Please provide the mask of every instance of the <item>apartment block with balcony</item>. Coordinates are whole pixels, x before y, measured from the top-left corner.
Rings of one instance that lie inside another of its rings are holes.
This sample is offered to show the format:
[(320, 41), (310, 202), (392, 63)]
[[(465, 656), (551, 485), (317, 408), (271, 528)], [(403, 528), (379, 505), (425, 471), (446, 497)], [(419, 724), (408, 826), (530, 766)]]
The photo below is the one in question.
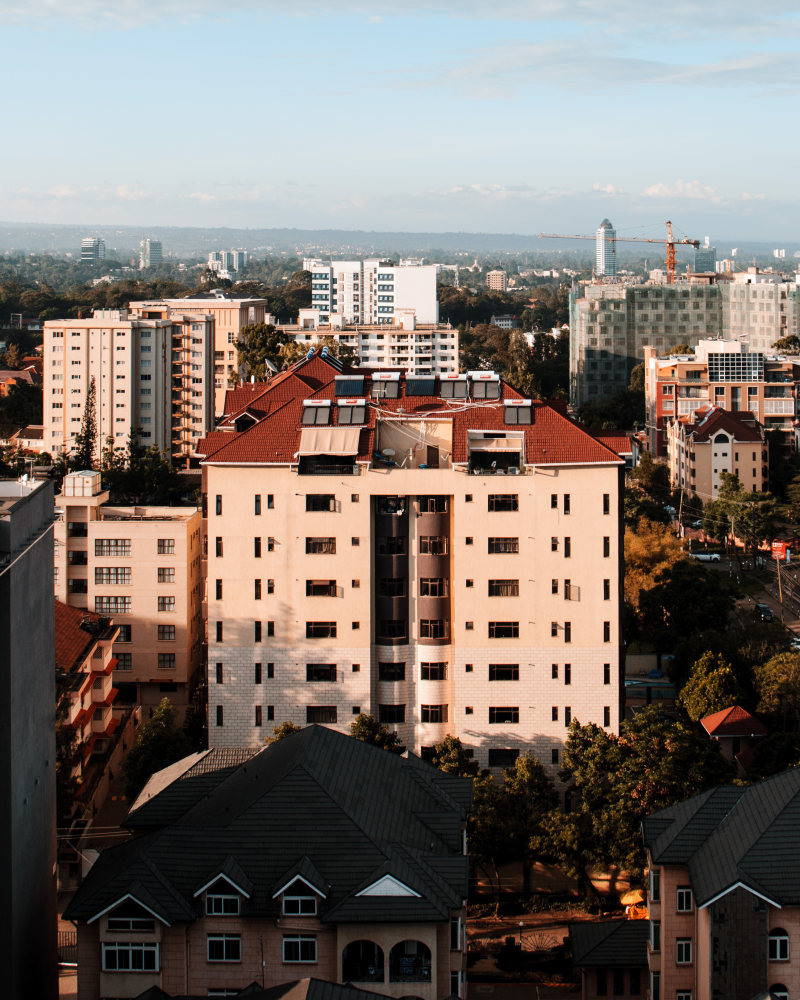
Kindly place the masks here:
[(197, 440), (211, 428), (214, 420), (210, 339), (214, 327), (208, 316), (145, 319), (123, 310), (95, 310), (91, 319), (46, 321), (44, 328), (43, 447), (53, 455), (72, 449), (80, 429), (89, 387), (94, 382), (96, 398), (97, 446), (100, 451), (110, 439), (115, 447), (125, 448), (132, 428), (139, 428), (141, 445), (156, 445), (168, 453), (176, 466), (189, 467)]
[(484, 766), (508, 767), (519, 753), (531, 749), (555, 775), (572, 718), (616, 731), (620, 721), (622, 535), (620, 517), (624, 463), (615, 453), (545, 403), (524, 398), (489, 371), (432, 377), (351, 369), (317, 353), (263, 385), (242, 387), (230, 392), (229, 418), (201, 444), (207, 505), (209, 740), (235, 746), (257, 746), (278, 722), (321, 723), (346, 731), (357, 714), (369, 713), (393, 728), (408, 747), (422, 753), (449, 733), (459, 737)]
[(446, 775), (415, 757), (403, 758), (322, 727), (311, 726), (270, 746), (246, 750), (221, 747), (190, 756), (151, 778), (124, 823), (140, 836), (102, 854), (65, 912), (78, 926), (78, 999), (91, 1000), (156, 995), (231, 996), (255, 983), (269, 989), (311, 974), (330, 983), (349, 983), (387, 997), (426, 1000), (466, 996), (466, 901), (468, 886), (466, 822), (472, 799), (472, 780)]
[(682, 1000), (752, 1000), (755, 996), (787, 1000), (800, 994), (800, 973), (796, 955), (800, 945), (800, 880), (797, 869), (798, 833), (797, 812), (800, 805), (800, 771), (796, 768), (749, 786), (720, 786), (648, 816), (643, 823), (643, 839), (648, 852), (650, 936), (648, 954), (651, 1000), (674, 998)]
[(304, 267), (311, 272), (311, 308), (318, 311), (320, 325), (328, 322), (338, 314), (346, 324), (360, 324), (399, 325), (400, 314), (412, 312), (420, 325), (436, 325), (439, 319), (436, 285), (437, 265), (407, 264), (396, 264), (389, 260), (374, 258), (360, 261), (326, 261), (311, 259), (304, 261)]
[(56, 497), (55, 550), (55, 595), (67, 605), (112, 618), (120, 631), (114, 643), (113, 687), (118, 690), (116, 705), (140, 704), (146, 712), (166, 696), (183, 713), (199, 680), (203, 643), (202, 514), (195, 507), (121, 507), (108, 504), (109, 494), (102, 490), (100, 473), (88, 471), (68, 474), (64, 479), (62, 493)]
[(225, 400), (225, 393), (231, 382), (240, 372), (236, 348), (241, 329), (246, 326), (267, 321), (266, 300), (259, 298), (228, 298), (219, 295), (197, 298), (133, 301), (128, 304), (132, 315), (155, 319), (160, 318), (185, 317), (196, 322), (204, 321), (210, 316), (214, 323), (204, 336), (208, 349), (213, 352), (213, 413), (222, 414)]

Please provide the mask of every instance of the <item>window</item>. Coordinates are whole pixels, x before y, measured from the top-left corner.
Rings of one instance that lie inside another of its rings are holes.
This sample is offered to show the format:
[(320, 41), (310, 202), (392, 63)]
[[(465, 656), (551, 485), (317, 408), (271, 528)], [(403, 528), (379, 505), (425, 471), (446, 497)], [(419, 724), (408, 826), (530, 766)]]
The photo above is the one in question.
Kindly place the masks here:
[(489, 707), (489, 724), (515, 724), (519, 723), (519, 707)]
[(603, 600), (610, 600), (611, 594), (611, 587), (609, 579), (604, 579), (603, 584)]
[(405, 553), (406, 547), (406, 540), (404, 536), (381, 536), (378, 540), (378, 553), (384, 555), (401, 555)]
[(237, 915), (240, 913), (240, 898), (237, 894), (217, 893), (210, 892), (206, 894), (206, 915), (220, 916)]
[(603, 557), (610, 557), (610, 537), (606, 535), (603, 539)]
[(159, 596), (157, 599), (157, 608), (159, 612), (171, 612), (175, 611), (175, 596)]
[(289, 892), (282, 897), (282, 908), (284, 915), (308, 916), (315, 915), (317, 911), (317, 899), (316, 895), (301, 892), (304, 888), (303, 882), (296, 881), (289, 888)]
[(680, 965), (692, 964), (692, 938), (676, 938), (676, 963)]
[(676, 892), (676, 911), (684, 913), (693, 911), (693, 900), (691, 887), (687, 886), (678, 886)]
[(419, 632), (420, 638), (437, 639), (443, 639), (448, 637), (449, 633), (449, 621), (442, 619), (420, 619), (419, 628)]
[[(116, 915), (107, 917), (107, 928), (109, 931), (140, 932), (153, 932), (155, 929), (155, 922), (153, 918), (148, 916), (136, 916), (132, 915)], [(115, 913), (120, 914), (124, 914), (127, 907), (133, 904), (124, 904), (117, 908)]]
[(564, 711), (564, 724), (567, 729), (570, 725), (572, 720), (571, 713), (571, 706), (565, 706)]
[(257, 494), (254, 497), (254, 515), (259, 516), (261, 513), (261, 495)]
[(223, 540), (221, 536), (217, 536), (215, 540), (215, 553), (216, 557), (223, 557)]
[(444, 496), (418, 496), (419, 513), (446, 513), (448, 509), (448, 498)]
[(649, 887), (649, 897), (651, 901), (656, 902), (660, 901), (660, 872), (657, 870), (650, 870)]
[(259, 579), (254, 579), (254, 599), (259, 601), (262, 597), (262, 581)]
[(108, 539), (95, 539), (95, 556), (116, 556), (127, 557), (131, 555), (131, 539)]
[(306, 664), (306, 678), (307, 682), (335, 682), (337, 677), (337, 671), (336, 664)]
[(159, 943), (127, 942), (102, 942), (102, 971), (111, 971), (154, 972), (159, 971)]
[(563, 511), (565, 515), (569, 515), (571, 511), (571, 499), (570, 494), (563, 494)]
[(171, 583), (175, 581), (175, 569), (164, 567), (157, 569), (157, 583)]
[(443, 597), (447, 596), (448, 589), (447, 584), (447, 580), (443, 578), (420, 578), (420, 596)]
[(305, 550), (307, 554), (336, 554), (336, 538), (311, 537), (307, 537)]
[(564, 600), (568, 601), (572, 599), (572, 591), (571, 580), (565, 578), (564, 583)]
[(423, 705), (421, 707), (421, 723), (446, 723), (448, 720), (448, 705)]
[(267, 509), (274, 509), (274, 494), (267, 494)]
[(603, 665), (603, 681), (604, 685), (609, 685), (611, 678), (611, 665), (607, 663)]
[(223, 622), (219, 621), (216, 624), (216, 641), (221, 643), (223, 640)]
[(317, 940), (315, 936), (307, 935), (283, 936), (283, 963), (313, 963), (317, 961)]
[(420, 666), (421, 672), (421, 680), (442, 681), (447, 679), (447, 666), (446, 662), (422, 662)]
[(516, 537), (490, 537), (488, 540), (488, 554), (517, 554), (519, 551), (519, 539)]
[(116, 585), (126, 585), (131, 583), (131, 569), (128, 567), (95, 567), (95, 584), (107, 585), (111, 584)]
[(97, 596), (95, 599), (95, 613), (102, 614), (131, 614), (131, 598), (119, 596)]
[(379, 681), (388, 682), (396, 682), (405, 680), (405, 663), (385, 662), (379, 662), (378, 667)]
[(386, 724), (399, 724), (405, 722), (405, 704), (379, 704), (379, 722)]
[(488, 762), (490, 767), (514, 767), (516, 761), (520, 753), (519, 749), (513, 748), (490, 748)]
[(270, 721), (274, 721), (274, 705), (267, 705), (267, 719)]
[(212, 962), (241, 962), (241, 936), (237, 934), (207, 934), (207, 961)]
[(488, 597), (507, 597), (519, 595), (519, 583), (518, 579), (502, 579), (498, 580), (488, 580)]
[(254, 663), (254, 684), (259, 685), (262, 683), (262, 663)]
[(447, 554), (447, 538), (443, 536), (420, 536), (419, 543), (419, 550), (420, 554), (442, 555)]
[(306, 496), (306, 511), (316, 512), (323, 511), (335, 511), (336, 507), (334, 494), (310, 494)]
[(789, 937), (787, 932), (782, 928), (776, 928), (769, 932), (768, 943), (768, 957), (769, 961), (789, 961), (790, 952), (789, 947)]
[(564, 642), (567, 644), (571, 643), (571, 622), (567, 621), (568, 622), (564, 622)]
[(519, 664), (489, 664), (489, 681), (519, 681)]
[(114, 655), (116, 655), (117, 664), (115, 669), (118, 671), (128, 671), (132, 670), (132, 654), (127, 652), (126, 653), (118, 652)]
[(498, 494), (488, 496), (488, 511), (493, 512), (518, 511), (519, 507), (518, 498), (518, 494)]
[(519, 638), (519, 622), (503, 621), (490, 621), (488, 624), (488, 638)]
[(306, 596), (331, 596), (335, 597), (337, 593), (337, 586), (335, 580), (306, 580)]
[(176, 654), (172, 653), (158, 653), (158, 670), (174, 670), (176, 666)]
[(551, 551), (555, 552), (558, 551), (559, 545), (559, 539), (555, 536), (551, 536)]
[(564, 537), (564, 558), (571, 558), (571, 537)]
[(335, 724), (337, 721), (337, 710), (336, 706), (307, 706), (306, 711), (306, 722), (310, 724)]
[(274, 551), (275, 545), (275, 541), (274, 537), (270, 536), (267, 539), (267, 551), (270, 552)]
[(403, 578), (392, 578), (386, 577), (379, 580), (379, 591), (382, 596), (395, 597), (405, 596), (406, 590), (406, 580)]
[(161, 555), (168, 554), (175, 554), (175, 540), (167, 538), (166, 539), (157, 539), (157, 554)]
[(380, 619), (378, 623), (377, 634), (378, 641), (386, 639), (404, 639), (407, 635), (407, 621), (404, 619)]
[(324, 621), (326, 622), (306, 622), (306, 638), (336, 638), (337, 634), (337, 622)]
[(216, 579), (215, 584), (215, 600), (222, 600), (223, 594), (223, 581), (220, 579)]
[(603, 623), (603, 641), (607, 643), (611, 641), (611, 623), (607, 621)]
[(611, 711), (610, 706), (605, 706), (603, 712), (604, 710), (604, 719), (603, 724), (606, 728), (611, 725)]
[(571, 685), (571, 663), (564, 663), (564, 685)]

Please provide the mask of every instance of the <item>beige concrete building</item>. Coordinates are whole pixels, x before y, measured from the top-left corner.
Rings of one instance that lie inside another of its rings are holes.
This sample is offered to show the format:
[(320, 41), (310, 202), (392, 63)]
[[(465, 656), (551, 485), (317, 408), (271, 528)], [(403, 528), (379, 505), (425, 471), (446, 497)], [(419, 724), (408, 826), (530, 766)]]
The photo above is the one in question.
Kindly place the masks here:
[(751, 414), (744, 412), (733, 413), (713, 406), (700, 409), (690, 416), (669, 418), (666, 429), (667, 461), (672, 488), (683, 488), (707, 502), (718, 498), (722, 473), (735, 474), (746, 491), (755, 492), (763, 490), (768, 480), (768, 444), (764, 437), (764, 429)]
[(487, 273), (486, 278), (486, 285), (490, 290), (506, 292), (508, 285), (508, 276), (505, 270), (496, 269)]
[(529, 748), (554, 772), (572, 718), (617, 730), (620, 720), (622, 530), (620, 517), (623, 463), (616, 454), (544, 403), (523, 398), (489, 371), (437, 378), (342, 368), (317, 354), (263, 385), (242, 387), (229, 394), (229, 419), (201, 444), (208, 511), (209, 728), (212, 745), (257, 746), (278, 722), (323, 723), (345, 732), (358, 713), (370, 713), (397, 731), (403, 743), (420, 753), (450, 733), (459, 737), (484, 766), (505, 766)]
[(129, 304), (132, 315), (153, 319), (177, 316), (195, 318), (210, 316), (213, 320), (212, 334), (213, 348), (214, 409), (217, 414), (222, 414), (225, 400), (225, 393), (232, 376), (239, 373), (236, 351), (236, 346), (241, 328), (247, 325), (266, 322), (266, 300), (258, 298), (227, 298), (219, 296), (213, 296), (206, 298), (196, 298), (135, 301)]
[(54, 455), (73, 448), (80, 430), (89, 386), (94, 379), (96, 398), (97, 446), (101, 451), (111, 438), (115, 447), (125, 447), (132, 429), (141, 428), (140, 442), (145, 446), (156, 445), (169, 453), (175, 466), (188, 466), (197, 440), (213, 426), (212, 363), (210, 343), (214, 322), (206, 315), (143, 319), (122, 308), (118, 310), (95, 310), (91, 319), (52, 320), (44, 324), (43, 449)]
[(55, 549), (55, 596), (66, 604), (111, 617), (121, 630), (114, 644), (113, 686), (118, 690), (117, 704), (139, 703), (147, 710), (166, 696), (182, 711), (188, 704), (198, 678), (203, 637), (202, 606), (202, 515), (197, 509), (182, 507), (112, 507), (101, 486), (100, 473), (90, 471), (67, 474), (61, 494), (56, 498)]

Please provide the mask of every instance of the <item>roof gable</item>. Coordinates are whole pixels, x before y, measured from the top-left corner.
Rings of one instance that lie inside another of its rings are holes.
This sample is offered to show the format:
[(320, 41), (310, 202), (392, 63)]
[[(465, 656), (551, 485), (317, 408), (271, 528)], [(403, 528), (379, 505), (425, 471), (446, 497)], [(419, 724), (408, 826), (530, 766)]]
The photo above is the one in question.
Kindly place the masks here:
[(394, 877), (387, 874), (370, 885), (356, 893), (357, 896), (410, 896), (418, 898), (420, 894), (415, 891)]

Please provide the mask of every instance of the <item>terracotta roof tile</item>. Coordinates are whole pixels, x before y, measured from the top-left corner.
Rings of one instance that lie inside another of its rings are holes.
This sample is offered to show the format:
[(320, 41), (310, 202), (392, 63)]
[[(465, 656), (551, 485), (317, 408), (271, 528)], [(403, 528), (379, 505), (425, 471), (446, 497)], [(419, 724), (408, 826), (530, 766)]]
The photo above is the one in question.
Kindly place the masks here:
[(705, 717), (700, 720), (703, 727), (710, 736), (721, 737), (731, 737), (755, 735), (766, 735), (767, 730), (760, 720), (740, 706), (735, 705)]
[(55, 661), (57, 670), (69, 673), (78, 666), (89, 653), (98, 638), (81, 628), (81, 622), (86, 618), (97, 623), (100, 616), (86, 610), (69, 606), (57, 600), (55, 604)]

